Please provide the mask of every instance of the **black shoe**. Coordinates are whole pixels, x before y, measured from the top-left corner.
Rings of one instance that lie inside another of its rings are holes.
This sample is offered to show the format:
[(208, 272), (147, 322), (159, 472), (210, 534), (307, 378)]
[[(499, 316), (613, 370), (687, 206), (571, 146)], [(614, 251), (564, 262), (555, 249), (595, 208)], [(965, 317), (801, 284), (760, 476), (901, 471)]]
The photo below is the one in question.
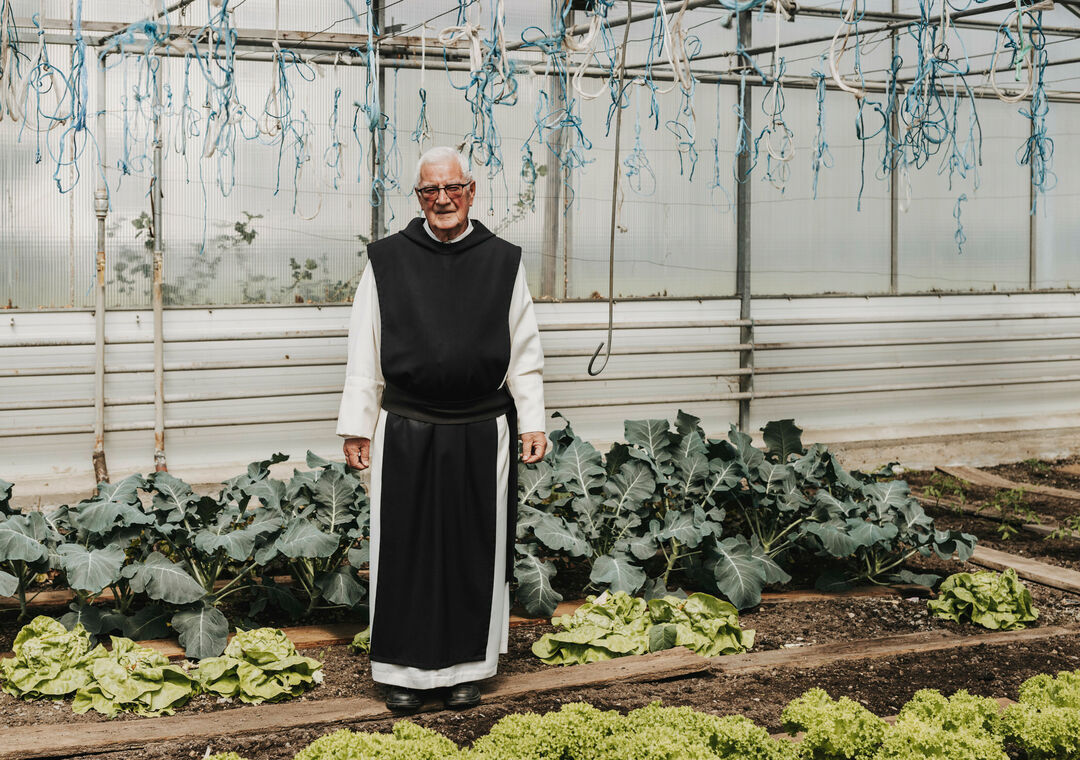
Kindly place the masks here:
[(391, 686), (385, 703), (388, 709), (395, 713), (404, 714), (411, 714), (417, 712), (424, 702), (417, 691), (403, 687)]
[(473, 707), (479, 704), (481, 700), (480, 690), (475, 683), (467, 682), (451, 687), (445, 699), (445, 706), (449, 709), (464, 709)]

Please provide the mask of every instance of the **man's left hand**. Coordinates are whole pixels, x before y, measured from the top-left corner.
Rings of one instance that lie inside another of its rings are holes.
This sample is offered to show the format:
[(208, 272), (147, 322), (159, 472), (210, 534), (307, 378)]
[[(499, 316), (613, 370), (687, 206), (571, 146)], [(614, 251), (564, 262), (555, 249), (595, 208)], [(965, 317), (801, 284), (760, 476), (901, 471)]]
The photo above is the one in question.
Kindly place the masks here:
[(547, 440), (544, 432), (529, 432), (520, 434), (519, 438), (522, 442), (522, 461), (527, 464), (540, 461), (545, 455), (547, 448)]

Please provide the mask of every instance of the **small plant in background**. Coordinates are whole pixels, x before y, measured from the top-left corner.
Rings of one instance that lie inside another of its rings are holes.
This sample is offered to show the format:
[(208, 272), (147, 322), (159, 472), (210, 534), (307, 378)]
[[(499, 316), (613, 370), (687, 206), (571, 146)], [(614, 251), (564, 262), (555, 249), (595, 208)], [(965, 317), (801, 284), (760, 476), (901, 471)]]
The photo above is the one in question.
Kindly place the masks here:
[(1051, 472), (1051, 465), (1036, 458), (1030, 458), (1022, 461), (1022, 464), (1032, 471), (1037, 474), (1045, 474)]
[(1019, 532), (1018, 524), (1029, 523), (1041, 523), (1041, 518), (1025, 501), (1025, 492), (1023, 488), (1015, 489), (1001, 489), (996, 491), (988, 503), (980, 507), (980, 512), (984, 509), (994, 510), (1005, 519), (998, 527), (999, 534), (1003, 540), (1008, 540)]
[(945, 473), (935, 472), (931, 476), (929, 482), (923, 491), (927, 497), (934, 500), (936, 504), (943, 498), (957, 500), (961, 506), (967, 502), (962, 481)]

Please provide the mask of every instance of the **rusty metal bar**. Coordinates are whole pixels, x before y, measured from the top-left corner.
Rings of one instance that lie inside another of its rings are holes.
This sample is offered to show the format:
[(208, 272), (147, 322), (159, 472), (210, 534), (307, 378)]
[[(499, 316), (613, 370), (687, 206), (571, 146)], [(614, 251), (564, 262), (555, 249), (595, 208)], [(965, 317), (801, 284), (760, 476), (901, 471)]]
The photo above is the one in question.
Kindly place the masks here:
[(153, 155), (154, 173), (151, 184), (151, 197), (154, 239), (152, 296), (153, 318), (154, 404), (155, 411), (154, 434), (155, 449), (154, 453), (155, 471), (167, 471), (165, 448), (164, 383), (163, 290), (163, 242), (162, 215), (163, 133), (161, 112), (163, 100), (163, 75), (161, 59), (158, 58), (154, 115), (154, 151)]
[(106, 259), (106, 219), (109, 207), (108, 187), (103, 176), (106, 164), (107, 132), (105, 119), (106, 107), (106, 79), (104, 62), (98, 59), (96, 69), (96, 100), (98, 105), (97, 126), (99, 135), (98, 150), (100, 169), (94, 199), (97, 239), (95, 259), (96, 286), (95, 309), (95, 337), (94, 384), (95, 430), (92, 464), (96, 484), (109, 481), (104, 445), (105, 421), (105, 349), (106, 294), (105, 281)]

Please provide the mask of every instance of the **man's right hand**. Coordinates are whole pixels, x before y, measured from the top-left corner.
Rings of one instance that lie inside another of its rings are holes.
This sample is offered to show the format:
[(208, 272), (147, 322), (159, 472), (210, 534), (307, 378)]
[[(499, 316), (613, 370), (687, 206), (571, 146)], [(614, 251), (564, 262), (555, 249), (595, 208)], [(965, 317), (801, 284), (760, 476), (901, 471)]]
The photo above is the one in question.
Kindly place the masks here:
[(347, 465), (353, 468), (362, 470), (368, 468), (370, 464), (370, 439), (366, 438), (354, 438), (345, 439), (343, 447)]

